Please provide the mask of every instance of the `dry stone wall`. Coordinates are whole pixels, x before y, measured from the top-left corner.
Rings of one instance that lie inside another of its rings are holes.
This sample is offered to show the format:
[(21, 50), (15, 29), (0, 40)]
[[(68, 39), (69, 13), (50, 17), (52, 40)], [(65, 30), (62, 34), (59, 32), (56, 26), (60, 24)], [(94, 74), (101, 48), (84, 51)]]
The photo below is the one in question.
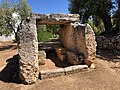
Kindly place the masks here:
[(100, 49), (115, 49), (120, 50), (120, 35), (111, 37), (97, 36), (96, 38), (97, 44), (97, 48)]

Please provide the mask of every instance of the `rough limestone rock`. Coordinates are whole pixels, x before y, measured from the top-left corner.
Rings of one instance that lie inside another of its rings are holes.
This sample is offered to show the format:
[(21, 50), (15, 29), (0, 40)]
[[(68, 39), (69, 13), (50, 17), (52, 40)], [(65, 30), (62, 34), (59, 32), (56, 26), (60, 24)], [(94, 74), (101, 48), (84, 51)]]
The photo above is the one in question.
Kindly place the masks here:
[(120, 35), (116, 36), (109, 37), (101, 36), (97, 36), (96, 38), (97, 44), (97, 48), (100, 49), (108, 49), (115, 50), (113, 49), (120, 50)]
[(24, 82), (22, 83), (29, 84), (36, 82), (37, 78), (38, 79), (39, 74), (38, 70), (39, 72), (38, 67), (39, 69), (38, 64), (38, 48), (37, 35), (36, 24), (36, 20), (33, 18), (31, 18), (28, 22), (24, 23), (23, 24), (21, 27), (20, 31), (18, 33), (20, 42), (19, 40), (19, 56), (20, 58), (19, 63), (20, 67), (19, 71), (20, 69), (19, 73), (20, 71), (19, 75), (20, 79)]
[(43, 50), (39, 51), (38, 50), (38, 55), (39, 53), (38, 58), (46, 59), (46, 52)]
[(50, 41), (46, 42), (40, 42), (38, 46), (39, 46), (39, 50), (51, 51), (56, 49), (54, 48), (58, 48), (61, 47), (61, 43), (59, 41), (55, 42)]
[(62, 48), (55, 48), (55, 50), (59, 59), (62, 61), (65, 61), (66, 59), (66, 49), (61, 47)]
[(38, 52), (38, 61), (39, 65), (45, 65), (46, 56), (46, 52), (43, 50), (42, 50)]
[(68, 50), (78, 53), (83, 53), (85, 61), (85, 62), (87, 65), (91, 65), (94, 61), (96, 56), (96, 45), (95, 36), (94, 32), (89, 24), (81, 24), (78, 22), (74, 23), (71, 23), (67, 25), (61, 25), (61, 28), (59, 32), (60, 32), (60, 38), (61, 42), (66, 49), (66, 50), (70, 51)]
[(76, 65), (82, 63), (84, 60), (84, 58), (82, 54), (79, 54), (75, 52), (71, 51), (67, 51), (67, 59), (70, 64)]
[(44, 24), (65, 24), (73, 22), (79, 21), (79, 14), (38, 14), (32, 13), (31, 16), (37, 19), (37, 23)]

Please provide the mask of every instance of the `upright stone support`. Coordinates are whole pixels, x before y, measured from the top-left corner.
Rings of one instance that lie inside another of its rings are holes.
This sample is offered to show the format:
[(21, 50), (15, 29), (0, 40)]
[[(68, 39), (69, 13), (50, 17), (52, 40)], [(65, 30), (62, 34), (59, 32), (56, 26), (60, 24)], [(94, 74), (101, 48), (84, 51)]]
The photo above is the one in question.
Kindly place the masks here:
[(19, 40), (19, 58), (20, 56), (19, 64), (20, 66), (19, 77), (23, 82), (23, 83), (27, 84), (31, 84), (35, 82), (36, 82), (37, 78), (38, 80), (39, 75), (38, 68), (39, 68), (38, 63), (38, 46), (37, 35), (36, 20), (35, 18), (30, 18), (30, 20), (23, 23), (23, 25), (21, 27), (20, 31), (18, 33), (20, 42)]
[[(75, 52), (79, 55), (81, 52), (84, 55), (85, 63), (89, 66), (93, 63), (96, 57), (96, 45), (95, 36), (94, 32), (89, 24), (81, 24), (78, 22), (74, 23), (69, 23), (71, 24), (61, 26), (60, 33), (60, 38), (61, 42), (66, 49), (68, 51)], [(74, 64), (81, 64), (80, 63), (79, 59), (78, 62), (79, 63), (77, 63), (77, 59), (76, 58), (76, 63)], [(69, 57), (68, 55), (67, 57)], [(75, 63), (71, 63), (73, 64)]]

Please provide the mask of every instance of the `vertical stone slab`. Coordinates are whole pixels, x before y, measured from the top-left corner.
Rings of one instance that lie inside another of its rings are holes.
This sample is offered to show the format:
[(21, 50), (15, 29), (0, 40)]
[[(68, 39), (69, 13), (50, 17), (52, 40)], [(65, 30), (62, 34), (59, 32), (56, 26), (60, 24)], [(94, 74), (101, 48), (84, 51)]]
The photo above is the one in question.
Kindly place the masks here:
[(86, 24), (85, 27), (85, 40), (86, 44), (85, 42), (86, 46), (86, 49), (87, 53), (86, 51), (87, 55), (84, 57), (86, 57), (86, 61), (85, 61), (89, 66), (93, 63), (96, 58), (96, 48), (97, 44), (95, 38), (95, 34), (93, 30), (89, 24)]
[(35, 82), (36, 82), (37, 78), (38, 79), (39, 74), (38, 70), (39, 72), (38, 67), (38, 46), (37, 35), (36, 20), (35, 18), (30, 18), (30, 20), (23, 23), (19, 32), (18, 31), (19, 41), (20, 39), (19, 44), (19, 58), (20, 56), (19, 64), (20, 66), (19, 77), (23, 82), (23, 83), (27, 84), (31, 84)]
[[(89, 67), (94, 61), (96, 56), (96, 45), (95, 36), (94, 32), (89, 24), (81, 24), (77, 22), (75, 23), (71, 23), (67, 25), (63, 26), (61, 26), (60, 33), (60, 38), (61, 42), (63, 45), (67, 50), (68, 52), (69, 50), (77, 53), (79, 53), (77, 54), (82, 53), (84, 55), (84, 59), (86, 60), (84, 60)], [(79, 65), (79, 62), (78, 63)]]

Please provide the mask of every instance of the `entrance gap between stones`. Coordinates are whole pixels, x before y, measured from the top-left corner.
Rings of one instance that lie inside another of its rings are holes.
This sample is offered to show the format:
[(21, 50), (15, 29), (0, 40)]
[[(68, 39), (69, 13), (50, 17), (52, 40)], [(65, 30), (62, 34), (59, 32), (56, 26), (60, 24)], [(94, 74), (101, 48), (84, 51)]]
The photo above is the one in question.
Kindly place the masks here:
[(39, 55), (38, 53), (39, 62), (40, 70), (54, 69), (58, 68), (62, 68), (70, 66), (71, 64), (68, 63), (67, 60), (62, 61), (59, 59), (57, 54), (56, 51), (57, 48), (61, 48), (63, 47), (61, 43), (60, 42), (59, 30), (61, 26), (62, 25), (37, 25), (37, 29), (38, 45), (38, 49)]

